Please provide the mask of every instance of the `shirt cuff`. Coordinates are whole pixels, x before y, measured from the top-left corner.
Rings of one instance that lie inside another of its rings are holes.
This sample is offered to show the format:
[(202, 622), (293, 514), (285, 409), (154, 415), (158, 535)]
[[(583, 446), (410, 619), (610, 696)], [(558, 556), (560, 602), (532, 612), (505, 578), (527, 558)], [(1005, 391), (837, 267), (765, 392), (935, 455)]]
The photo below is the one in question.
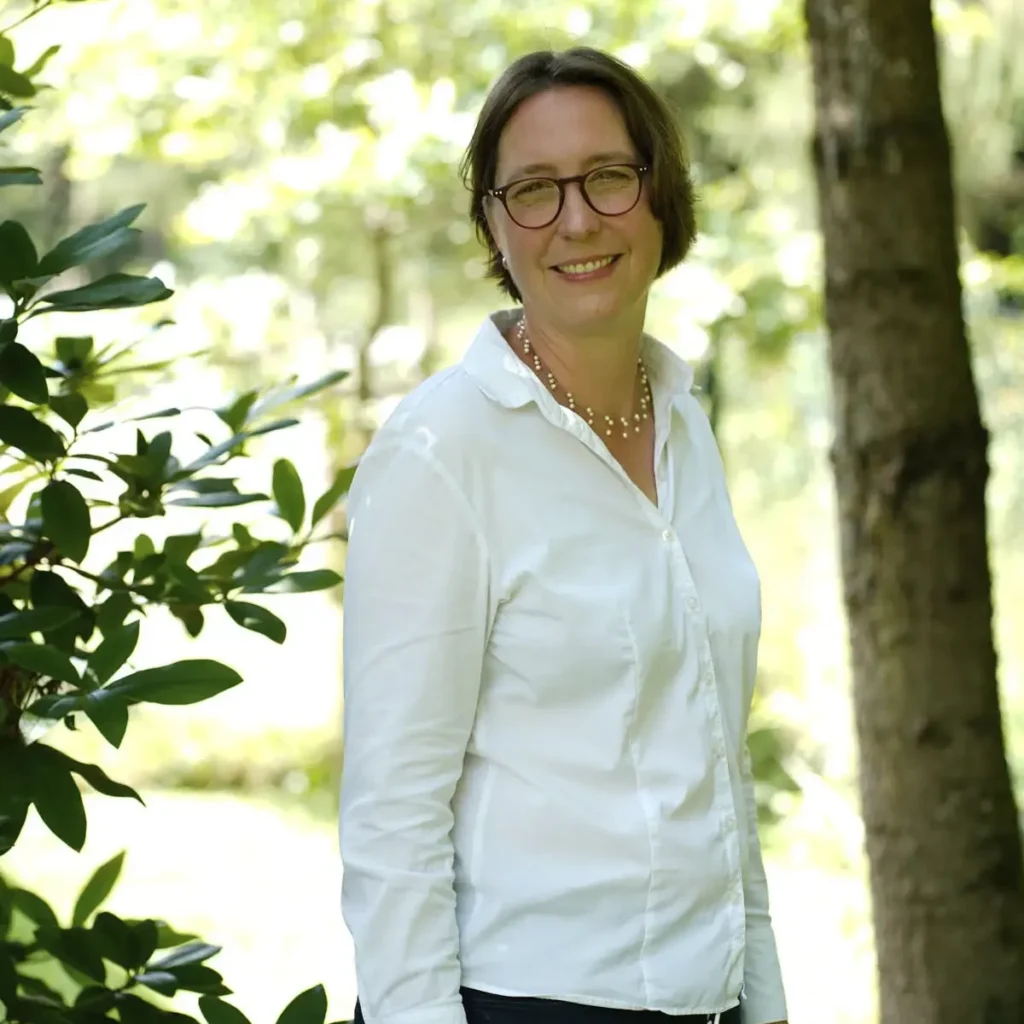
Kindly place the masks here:
[(748, 980), (743, 999), (741, 1001), (741, 1024), (774, 1024), (788, 1019), (787, 1003), (781, 984), (758, 986), (752, 989)]

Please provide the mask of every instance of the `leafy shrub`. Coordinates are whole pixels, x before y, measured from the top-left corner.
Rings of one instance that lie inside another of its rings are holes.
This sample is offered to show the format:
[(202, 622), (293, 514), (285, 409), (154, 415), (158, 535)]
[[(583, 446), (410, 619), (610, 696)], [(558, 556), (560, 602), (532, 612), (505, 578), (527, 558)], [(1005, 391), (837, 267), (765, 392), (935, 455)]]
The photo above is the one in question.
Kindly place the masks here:
[[(144, 616), (159, 605), (171, 612), (193, 637), (203, 630), (209, 610), (219, 607), (240, 626), (283, 644), (287, 630), (281, 619), (252, 596), (325, 590), (341, 582), (333, 570), (301, 568), (302, 554), (335, 504), (344, 497), (352, 474), (344, 472), (310, 508), (296, 467), (285, 458), (274, 462), (267, 494), (245, 491), (227, 467), (248, 454), (253, 439), (298, 423), (288, 412), (345, 376), (339, 371), (307, 384), (246, 392), (216, 412), (224, 438), (196, 435), (203, 448), (189, 458), (179, 455), (179, 437), (161, 426), (191, 414), (174, 407), (132, 419), (122, 413), (109, 377), (131, 346), (98, 348), (90, 335), (55, 336), (45, 353), (24, 345), (25, 323), (52, 312), (75, 313), (151, 305), (172, 295), (159, 279), (118, 272), (72, 287), (61, 287), (60, 275), (121, 251), (136, 240), (139, 205), (76, 232), (41, 254), (23, 223), (0, 222), (0, 289), (10, 301), (0, 320), (0, 697), (0, 857), (15, 846), (32, 806), (53, 835), (77, 851), (83, 847), (88, 823), (80, 783), (116, 799), (141, 799), (133, 789), (108, 777), (100, 767), (73, 759), (43, 738), (54, 728), (95, 728), (114, 748), (120, 746), (138, 703), (181, 705), (202, 701), (242, 682), (239, 673), (219, 661), (193, 658), (132, 671)], [(220, 950), (156, 918), (126, 920), (102, 909), (121, 872), (123, 853), (99, 868), (82, 889), (70, 920), (61, 921), (43, 895), (0, 882), (0, 1019), (19, 1024), (143, 1024), (194, 1020), (168, 999), (180, 992), (195, 993), (206, 1024), (247, 1024), (240, 1011), (222, 999), (231, 992), (209, 961)], [(239, 522), (169, 535), (159, 546), (139, 527), (130, 546), (99, 565), (95, 537), (115, 525), (174, 515), (179, 508), (225, 509), (272, 500), (267, 532), (289, 540), (264, 539)], [(27, 111), (15, 102), (32, 98), (44, 61), (18, 72), (11, 41), (0, 34), (0, 133), (10, 130)], [(279, 1024), (324, 1024), (328, 1001), (321, 985), (299, 994), (279, 1016)], [(135, 426), (132, 451), (104, 449), (103, 431), (130, 422)], [(41, 175), (32, 167), (0, 168), (0, 186), (40, 184)]]

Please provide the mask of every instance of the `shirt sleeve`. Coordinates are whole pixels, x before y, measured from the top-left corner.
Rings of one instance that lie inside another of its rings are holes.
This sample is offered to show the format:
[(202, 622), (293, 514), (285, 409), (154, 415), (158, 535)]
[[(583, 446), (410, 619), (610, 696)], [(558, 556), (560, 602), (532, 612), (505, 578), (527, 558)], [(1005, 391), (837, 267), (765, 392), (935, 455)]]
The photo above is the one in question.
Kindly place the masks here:
[(358, 991), (366, 1024), (467, 1024), (460, 995), (461, 972), (453, 879), (452, 804), (476, 710), (489, 617), (489, 571), (485, 542), (472, 510), (454, 479), (429, 451), (403, 442), (372, 448), (361, 465), (350, 497), (343, 636), (344, 702), (344, 762), (340, 810), (343, 916), (354, 942)]
[(742, 755), (743, 784), (748, 842), (747, 866), (744, 875), (744, 894), (746, 910), (746, 948), (742, 1024), (767, 1024), (787, 1020), (787, 1007), (780, 964), (770, 915), (768, 888), (758, 833), (757, 810), (749, 750), (744, 743)]

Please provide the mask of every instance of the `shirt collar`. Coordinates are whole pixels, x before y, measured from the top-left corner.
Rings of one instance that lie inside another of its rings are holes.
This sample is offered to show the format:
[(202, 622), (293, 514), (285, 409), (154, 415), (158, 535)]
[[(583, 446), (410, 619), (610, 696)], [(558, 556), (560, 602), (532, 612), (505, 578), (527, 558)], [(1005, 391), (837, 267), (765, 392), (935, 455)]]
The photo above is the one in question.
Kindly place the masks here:
[[(522, 314), (516, 309), (505, 309), (488, 316), (483, 322), (462, 361), (463, 368), (490, 399), (508, 408), (518, 408), (535, 401), (544, 408), (555, 401), (535, 375), (509, 347), (503, 335)], [(646, 333), (643, 337), (643, 353), (657, 407), (666, 399), (674, 405), (692, 390), (694, 379), (693, 369), (666, 345)]]

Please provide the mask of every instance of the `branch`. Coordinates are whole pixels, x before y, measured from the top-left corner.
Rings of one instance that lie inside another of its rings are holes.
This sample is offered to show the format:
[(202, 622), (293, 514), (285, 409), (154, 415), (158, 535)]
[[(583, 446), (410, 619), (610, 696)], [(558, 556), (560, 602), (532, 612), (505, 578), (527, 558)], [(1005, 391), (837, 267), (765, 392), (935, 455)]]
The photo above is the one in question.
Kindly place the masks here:
[(6, 35), (32, 18), (39, 14), (48, 7), (52, 6), (55, 0), (44, 0), (41, 4), (31, 10), (11, 24), (0, 30), (0, 35)]
[(72, 563), (61, 561), (57, 564), (62, 568), (69, 570), (96, 584), (113, 591), (125, 592), (142, 597), (150, 601), (154, 600), (141, 589), (121, 581), (108, 579), (89, 572)]
[(27, 570), (36, 566), (53, 551), (53, 544), (47, 541), (39, 544), (30, 554), (23, 563), (15, 568), (6, 576), (0, 577), (0, 589), (15, 581)]

